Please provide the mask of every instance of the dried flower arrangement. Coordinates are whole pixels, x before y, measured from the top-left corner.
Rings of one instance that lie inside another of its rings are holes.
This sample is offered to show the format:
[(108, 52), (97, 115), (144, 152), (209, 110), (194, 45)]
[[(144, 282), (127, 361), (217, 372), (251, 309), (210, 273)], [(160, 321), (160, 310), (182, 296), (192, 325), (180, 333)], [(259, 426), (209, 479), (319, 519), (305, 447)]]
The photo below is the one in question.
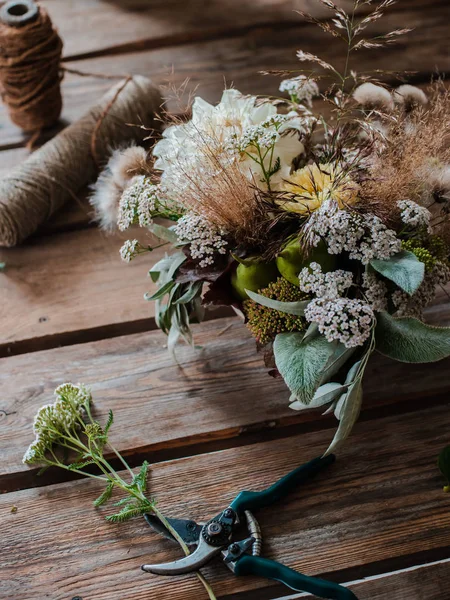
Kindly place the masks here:
[[(328, 33), (347, 44), (347, 62), (343, 73), (314, 55), (299, 50), (298, 60), (313, 64), (313, 70), (301, 70), (282, 81), (279, 89), (289, 97), (273, 98), (241, 95), (236, 89), (227, 89), (215, 107), (198, 97), (193, 101), (190, 121), (171, 120), (148, 159), (140, 147), (115, 153), (91, 200), (103, 225), (124, 230), (136, 224), (151, 232), (175, 250), (149, 269), (152, 280), (158, 284), (158, 291), (146, 299), (156, 302), (156, 323), (167, 335), (171, 351), (180, 337), (192, 343), (190, 322), (202, 320), (205, 305), (229, 304), (244, 314), (248, 327), (276, 374), (281, 374), (291, 392), (291, 407), (296, 410), (326, 407), (340, 422), (328, 452), (336, 449), (349, 434), (361, 410), (363, 372), (374, 349), (394, 359), (410, 363), (436, 361), (450, 355), (450, 329), (429, 326), (422, 321), (422, 312), (435, 295), (436, 287), (449, 281), (450, 150), (449, 145), (450, 101), (443, 82), (433, 83), (428, 93), (406, 83), (391, 91), (368, 74), (349, 69), (353, 51), (390, 44), (408, 30), (398, 30), (372, 39), (365, 36), (367, 28), (394, 0), (383, 0), (369, 15), (358, 17), (358, 7), (372, 0), (355, 0), (351, 15), (327, 0), (319, 0), (334, 13), (331, 21), (316, 23)], [(120, 252), (126, 262), (153, 249), (135, 238), (125, 243)], [(314, 98), (319, 97), (329, 110), (330, 116), (314, 112)], [(168, 228), (154, 221), (158, 216), (173, 222)], [(328, 88), (320, 94), (319, 84)]]

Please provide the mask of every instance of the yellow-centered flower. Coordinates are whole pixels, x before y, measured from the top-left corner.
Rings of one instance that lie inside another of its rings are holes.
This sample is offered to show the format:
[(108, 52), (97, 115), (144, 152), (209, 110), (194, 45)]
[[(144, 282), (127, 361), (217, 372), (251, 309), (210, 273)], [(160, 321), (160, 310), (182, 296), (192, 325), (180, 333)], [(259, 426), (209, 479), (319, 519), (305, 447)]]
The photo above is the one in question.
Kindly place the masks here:
[(282, 186), (283, 191), (293, 194), (285, 198), (277, 200), (276, 203), (283, 211), (301, 214), (308, 214), (318, 209), (324, 201), (331, 199), (335, 200), (340, 208), (353, 204), (357, 201), (358, 185), (338, 167), (328, 163), (318, 165), (314, 163), (292, 173)]

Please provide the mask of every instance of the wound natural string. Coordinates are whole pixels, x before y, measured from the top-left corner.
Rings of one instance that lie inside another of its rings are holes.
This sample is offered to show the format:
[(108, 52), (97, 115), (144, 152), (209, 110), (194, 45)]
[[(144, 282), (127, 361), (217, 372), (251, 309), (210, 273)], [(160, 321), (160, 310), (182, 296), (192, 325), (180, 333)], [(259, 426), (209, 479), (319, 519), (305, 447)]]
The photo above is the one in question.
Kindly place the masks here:
[(26, 132), (35, 132), (55, 124), (61, 113), (62, 103), (60, 85), (62, 74), (60, 66), (63, 43), (54, 27), (46, 10), (31, 0), (10, 0), (0, 8), (0, 90), (3, 102), (7, 105), (11, 120)]
[(68, 200), (76, 197), (81, 190), (94, 181), (100, 169), (110, 155), (111, 149), (133, 141), (142, 142), (149, 134), (149, 129), (157, 129), (159, 124), (155, 119), (162, 102), (160, 93), (150, 80), (141, 76), (134, 76), (116, 84), (78, 121), (68, 127), (34, 153), (13, 172), (0, 181), (0, 246), (13, 246), (21, 242)]

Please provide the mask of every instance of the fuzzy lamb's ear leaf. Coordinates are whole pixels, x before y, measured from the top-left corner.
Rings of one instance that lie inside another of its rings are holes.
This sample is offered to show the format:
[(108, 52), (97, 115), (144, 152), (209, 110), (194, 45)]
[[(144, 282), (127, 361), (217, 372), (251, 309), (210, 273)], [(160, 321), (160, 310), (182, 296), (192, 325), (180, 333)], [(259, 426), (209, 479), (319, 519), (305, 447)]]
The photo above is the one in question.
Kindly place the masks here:
[(321, 383), (325, 383), (339, 371), (345, 364), (349, 359), (356, 349), (355, 347), (350, 348), (346, 348), (343, 344), (339, 343), (335, 346), (334, 351), (327, 364), (322, 374)]
[(414, 318), (396, 318), (384, 311), (377, 314), (377, 323), (375, 331), (376, 349), (383, 354), (398, 361), (412, 363), (421, 363), (434, 362), (450, 356), (450, 328), (438, 327), (427, 325)]
[(285, 313), (292, 314), (298, 316), (304, 316), (304, 312), (310, 300), (299, 301), (291, 302), (284, 302), (268, 298), (260, 294), (253, 292), (250, 290), (245, 290), (248, 295), (252, 300), (261, 305), (273, 309), (278, 310)]
[(370, 263), (371, 267), (388, 279), (394, 282), (399, 287), (410, 295), (416, 292), (423, 280), (425, 265), (411, 252), (403, 250), (386, 260), (372, 260)]
[(308, 405), (311, 401), (320, 383), (324, 368), (335, 350), (335, 346), (327, 341), (323, 336), (303, 340), (303, 333), (282, 333), (277, 335), (274, 342), (274, 352), (275, 362), (278, 369), (290, 390), (295, 396), (299, 402)]
[(178, 238), (175, 232), (171, 229), (156, 223), (152, 223), (149, 229), (158, 238), (174, 244), (178, 243)]
[(350, 435), (351, 431), (357, 420), (361, 409), (362, 401), (362, 386), (361, 377), (358, 377), (343, 396), (343, 401), (340, 410), (340, 420), (339, 425), (332, 442), (324, 455), (325, 456), (336, 451), (336, 450), (346, 439)]
[(313, 397), (309, 405), (302, 404), (293, 397), (294, 401), (290, 404), (290, 408), (297, 411), (301, 410), (317, 408), (334, 401), (347, 391), (347, 386), (341, 384), (336, 382), (329, 382), (319, 387)]

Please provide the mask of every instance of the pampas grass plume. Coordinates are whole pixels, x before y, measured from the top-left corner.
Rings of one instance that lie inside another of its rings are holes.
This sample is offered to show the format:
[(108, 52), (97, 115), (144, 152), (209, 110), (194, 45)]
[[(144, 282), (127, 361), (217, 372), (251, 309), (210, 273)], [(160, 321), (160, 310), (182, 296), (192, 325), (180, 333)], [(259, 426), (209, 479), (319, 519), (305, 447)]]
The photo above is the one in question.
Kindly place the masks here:
[(400, 86), (395, 90), (393, 95), (395, 103), (398, 104), (403, 105), (407, 111), (412, 109), (417, 106), (423, 106), (427, 104), (428, 100), (427, 96), (420, 88), (410, 85), (406, 84)]
[(106, 166), (100, 175), (93, 187), (93, 192), (90, 198), (90, 202), (94, 209), (94, 217), (102, 229), (113, 231), (117, 226), (117, 217), (119, 202), (124, 191), (130, 182), (136, 175), (148, 173), (149, 169), (147, 161), (147, 154), (144, 148), (137, 146), (132, 146), (127, 148), (115, 150), (112, 154)]
[(369, 82), (366, 82), (357, 87), (353, 93), (353, 97), (357, 103), (369, 109), (374, 108), (382, 109), (389, 111), (393, 109), (394, 105), (393, 99), (389, 91), (382, 87)]

